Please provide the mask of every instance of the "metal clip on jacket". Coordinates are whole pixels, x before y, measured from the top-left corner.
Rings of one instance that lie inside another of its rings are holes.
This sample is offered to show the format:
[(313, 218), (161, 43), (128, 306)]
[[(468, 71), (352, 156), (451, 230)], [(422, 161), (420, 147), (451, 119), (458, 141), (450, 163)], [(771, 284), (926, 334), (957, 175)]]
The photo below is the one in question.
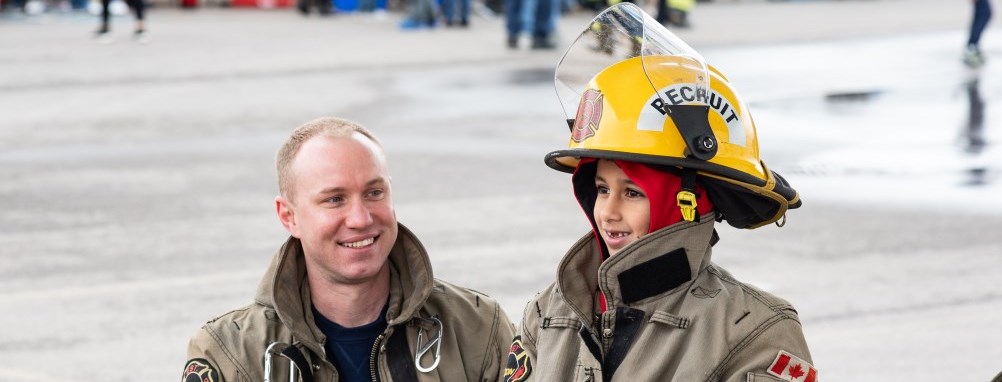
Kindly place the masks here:
[(273, 382), (272, 373), (273, 355), (279, 355), (289, 360), (289, 373), (288, 382), (297, 382), (297, 371), (301, 378), (302, 382), (313, 382), (313, 375), (309, 363), (297, 347), (281, 342), (274, 342), (267, 347), (264, 358), (264, 382)]
[[(431, 338), (427, 344), (422, 345), (422, 342), (425, 330), (424, 328), (419, 328), (416, 346), (415, 366), (420, 372), (425, 373), (431, 372), (439, 365), (440, 359), (440, 352), (443, 332), (445, 331), (442, 323), (437, 317), (431, 317), (438, 329), (438, 332), (436, 336)], [(426, 368), (422, 366), (421, 361), (422, 357), (430, 350), (433, 345), (435, 347), (434, 360), (433, 364), (431, 366)]]

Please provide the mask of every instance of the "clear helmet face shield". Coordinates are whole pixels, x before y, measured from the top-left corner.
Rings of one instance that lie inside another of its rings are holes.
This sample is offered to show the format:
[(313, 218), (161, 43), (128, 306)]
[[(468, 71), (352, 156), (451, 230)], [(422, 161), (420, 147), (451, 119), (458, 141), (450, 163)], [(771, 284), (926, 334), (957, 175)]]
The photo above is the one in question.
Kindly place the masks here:
[[(581, 97), (587, 88), (590, 79), (606, 68), (618, 62), (636, 57), (640, 57), (653, 89), (657, 84), (676, 83), (690, 83), (705, 91), (708, 87), (708, 69), (701, 55), (634, 4), (624, 2), (608, 8), (593, 19), (564, 54), (557, 66), (555, 73), (556, 91), (568, 120), (575, 117)], [(688, 74), (688, 78), (678, 77), (680, 70), (658, 71), (658, 66), (671, 65)], [(672, 73), (674, 78), (659, 78), (657, 73)], [(666, 57), (673, 58), (669, 60), (660, 59)]]
[(564, 54), (555, 70), (555, 88), (566, 118), (573, 129), (580, 128), (574, 122), (595, 112), (594, 99), (602, 93), (592, 90), (598, 87), (592, 80), (599, 74), (614, 66), (641, 65), (643, 80), (638, 82), (648, 89), (636, 89), (638, 93), (652, 94), (644, 114), (655, 112), (662, 114), (651, 116), (641, 115), (637, 129), (660, 129), (664, 126), (653, 121), (671, 118), (690, 147), (689, 154), (701, 160), (709, 160), (716, 151), (716, 143), (705, 120), (710, 86), (708, 69), (701, 55), (634, 4), (624, 2), (608, 8), (591, 21)]

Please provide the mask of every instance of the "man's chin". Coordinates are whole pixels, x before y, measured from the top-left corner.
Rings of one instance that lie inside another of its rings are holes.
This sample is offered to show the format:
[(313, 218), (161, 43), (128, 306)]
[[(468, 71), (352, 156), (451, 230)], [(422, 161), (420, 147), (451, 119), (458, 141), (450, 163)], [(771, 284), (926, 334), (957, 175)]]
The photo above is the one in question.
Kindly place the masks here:
[(357, 267), (350, 267), (344, 271), (340, 272), (340, 282), (351, 285), (364, 284), (378, 280), (382, 270), (387, 269), (384, 265), (385, 263), (378, 266), (374, 264)]

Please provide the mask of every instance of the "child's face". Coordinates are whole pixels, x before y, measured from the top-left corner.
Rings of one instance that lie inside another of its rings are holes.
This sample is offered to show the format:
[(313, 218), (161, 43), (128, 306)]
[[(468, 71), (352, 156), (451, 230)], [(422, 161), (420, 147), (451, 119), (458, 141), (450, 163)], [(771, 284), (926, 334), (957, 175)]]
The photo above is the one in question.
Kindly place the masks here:
[(597, 192), (597, 196), (593, 212), (598, 231), (606, 243), (610, 256), (614, 255), (627, 245), (647, 234), (649, 230), (650, 218), (650, 203), (642, 189), (627, 177), (625, 173), (611, 160), (599, 160), (595, 181)]

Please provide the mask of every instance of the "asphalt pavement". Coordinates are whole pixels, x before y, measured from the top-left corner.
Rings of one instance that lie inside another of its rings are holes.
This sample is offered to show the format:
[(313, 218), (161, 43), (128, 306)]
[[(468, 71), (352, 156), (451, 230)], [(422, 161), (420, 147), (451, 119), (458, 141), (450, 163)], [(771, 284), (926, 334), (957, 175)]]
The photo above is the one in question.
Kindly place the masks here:
[[(542, 155), (566, 143), (566, 126), (552, 87), (552, 70), (562, 51), (506, 50), (502, 20), (480, 14), (467, 28), (401, 31), (401, 13), (302, 18), (293, 11), (207, 8), (190, 11), (156, 8), (149, 12), (150, 43), (132, 40), (130, 17), (115, 18), (112, 42), (97, 42), (89, 35), (98, 22), (94, 16), (54, 12), (36, 16), (0, 15), (0, 308), (0, 381), (53, 382), (170, 380), (179, 376), (189, 336), (207, 319), (250, 302), (261, 273), (286, 235), (273, 214), (275, 152), (290, 129), (317, 116), (336, 114), (370, 125), (387, 147), (399, 220), (417, 233), (431, 253), (437, 276), (491, 294), (516, 321), (526, 300), (549, 282), (564, 250), (588, 228), (570, 193), (569, 178), (543, 166)], [(754, 110), (766, 161), (802, 191), (805, 207), (789, 214), (787, 225), (744, 232), (724, 227), (713, 258), (738, 276), (790, 300), (798, 309), (822, 381), (988, 381), (1002, 369), (1002, 292), (997, 281), (1002, 274), (1002, 206), (998, 141), (1002, 35), (995, 20), (983, 39), (990, 64), (978, 72), (965, 69), (959, 60), (970, 11), (969, 3), (932, 0), (838, 1), (722, 1), (698, 4), (691, 18), (695, 28), (676, 32), (727, 74)], [(584, 10), (561, 18), (557, 40), (563, 49), (591, 17)], [(966, 128), (972, 88), (984, 99), (985, 122), (978, 132)], [(979, 149), (970, 138), (976, 133), (985, 139)]]

